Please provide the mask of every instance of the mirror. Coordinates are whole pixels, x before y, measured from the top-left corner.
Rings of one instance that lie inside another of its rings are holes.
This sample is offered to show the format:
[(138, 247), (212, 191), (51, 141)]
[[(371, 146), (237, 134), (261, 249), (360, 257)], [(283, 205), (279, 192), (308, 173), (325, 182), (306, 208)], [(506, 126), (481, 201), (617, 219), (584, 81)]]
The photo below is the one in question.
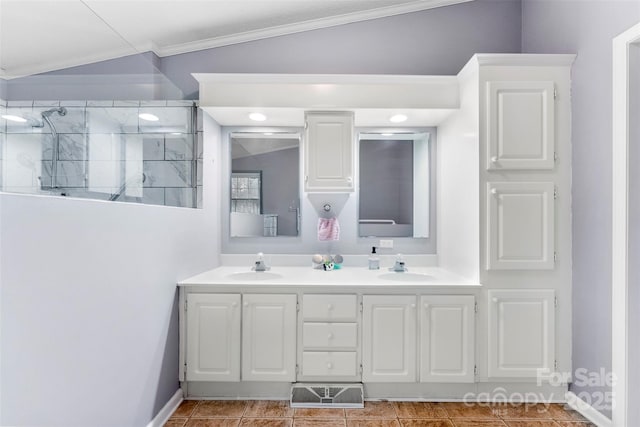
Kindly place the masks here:
[(359, 138), (359, 205), (358, 228), (360, 237), (405, 237), (424, 238), (429, 237), (429, 133), (360, 133)]
[(231, 155), (230, 222), (230, 237), (257, 237), (298, 236), (300, 228), (300, 202), (299, 183), (300, 135), (296, 133), (231, 133), (230, 138)]

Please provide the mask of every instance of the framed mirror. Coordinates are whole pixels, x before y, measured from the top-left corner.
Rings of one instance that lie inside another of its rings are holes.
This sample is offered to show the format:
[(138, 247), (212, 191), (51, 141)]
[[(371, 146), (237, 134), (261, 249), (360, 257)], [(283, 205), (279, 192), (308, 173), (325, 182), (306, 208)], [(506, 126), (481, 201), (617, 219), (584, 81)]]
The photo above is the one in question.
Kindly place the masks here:
[(231, 165), (229, 202), (230, 210), (230, 237), (261, 237), (298, 236), (300, 229), (300, 191), (299, 187), (300, 133), (263, 133), (238, 132), (230, 134)]
[(359, 133), (359, 181), (358, 232), (360, 237), (402, 237), (425, 238), (429, 237), (429, 208), (430, 186), (429, 133), (403, 132), (401, 133)]

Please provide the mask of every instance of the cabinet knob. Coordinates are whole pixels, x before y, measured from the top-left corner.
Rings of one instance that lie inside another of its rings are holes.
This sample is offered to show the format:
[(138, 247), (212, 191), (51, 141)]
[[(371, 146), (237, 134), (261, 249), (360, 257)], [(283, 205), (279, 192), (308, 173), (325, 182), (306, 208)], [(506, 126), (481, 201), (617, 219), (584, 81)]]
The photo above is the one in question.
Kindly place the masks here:
[(416, 304), (414, 303), (413, 303), (409, 306), (414, 309), (416, 308)]
[(498, 299), (497, 297), (493, 297), (492, 300), (494, 303), (498, 303)]
[(352, 177), (347, 177), (346, 181), (349, 183), (352, 183), (353, 180)]
[(328, 364), (327, 362), (327, 367), (328, 369), (332, 369), (333, 367), (333, 365), (330, 361)]
[(248, 302), (244, 302), (243, 305), (244, 307), (248, 307), (249, 305), (249, 303)]
[(496, 188), (492, 188), (494, 189), (491, 189), (491, 193), (492, 195), (496, 195), (498, 194), (498, 190)]
[(498, 158), (497, 156), (493, 156), (492, 158), (491, 156), (491, 161), (492, 163), (496, 163), (498, 162)]
[(328, 339), (333, 339), (334, 336), (333, 333), (329, 333), (328, 335)]
[(328, 310), (332, 310), (334, 308), (332, 304), (328, 304), (327, 307)]
[(232, 308), (236, 308), (238, 305), (238, 303), (237, 302), (233, 302), (231, 305)]

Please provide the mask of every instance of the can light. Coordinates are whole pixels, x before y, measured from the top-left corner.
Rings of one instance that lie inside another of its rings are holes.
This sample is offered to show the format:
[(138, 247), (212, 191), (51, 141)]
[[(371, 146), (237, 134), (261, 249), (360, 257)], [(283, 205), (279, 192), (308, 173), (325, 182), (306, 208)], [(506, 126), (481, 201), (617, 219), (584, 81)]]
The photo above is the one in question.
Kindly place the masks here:
[(24, 117), (14, 115), (6, 114), (7, 115), (2, 115), (1, 117), (6, 120), (20, 123), (24, 123), (27, 122), (27, 119), (23, 118)]
[(389, 119), (390, 122), (396, 123), (400, 123), (405, 121), (409, 118), (406, 115), (402, 114), (398, 114), (391, 116)]
[(266, 116), (264, 114), (260, 113), (250, 113), (249, 116), (250, 119), (254, 121), (264, 121), (266, 120)]
[(149, 113), (140, 113), (139, 116), (140, 119), (148, 121), (158, 121), (159, 119), (156, 115)]

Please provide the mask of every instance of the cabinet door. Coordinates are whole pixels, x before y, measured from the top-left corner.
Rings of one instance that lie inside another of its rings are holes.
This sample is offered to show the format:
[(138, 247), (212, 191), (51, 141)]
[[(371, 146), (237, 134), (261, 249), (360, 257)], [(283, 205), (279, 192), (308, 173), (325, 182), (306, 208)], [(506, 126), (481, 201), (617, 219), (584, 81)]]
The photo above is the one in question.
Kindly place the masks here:
[(186, 381), (240, 381), (240, 375), (240, 294), (187, 294), (187, 315), (186, 360), (187, 366)]
[(416, 382), (416, 296), (394, 296), (380, 295), (380, 296), (363, 296), (363, 336), (362, 340), (363, 350), (362, 358), (363, 372), (362, 378), (363, 382)]
[(249, 381), (284, 381), (291, 382), (295, 381), (296, 349), (296, 307), (297, 297), (294, 293), (290, 295), (272, 294), (244, 294), (243, 298), (242, 355), (242, 379)]
[(305, 191), (353, 191), (354, 187), (353, 176), (353, 151), (354, 144), (353, 113), (309, 113), (306, 118), (307, 124), (305, 159)]
[(421, 297), (420, 333), (421, 337), (420, 366), (420, 382), (474, 382), (474, 338), (475, 332), (474, 323), (474, 312), (475, 300), (473, 296), (453, 296), (434, 295)]
[(550, 373), (554, 370), (555, 348), (555, 294), (553, 290), (488, 290), (488, 297), (489, 333), (488, 376), (496, 378), (535, 378), (542, 373)]
[(554, 269), (554, 184), (550, 182), (515, 182), (511, 183), (496, 182), (487, 184), (487, 269), (508, 270), (523, 270)]
[(488, 143), (487, 170), (527, 169), (554, 169), (554, 83), (546, 81), (495, 81), (487, 83), (488, 110), (487, 115)]

